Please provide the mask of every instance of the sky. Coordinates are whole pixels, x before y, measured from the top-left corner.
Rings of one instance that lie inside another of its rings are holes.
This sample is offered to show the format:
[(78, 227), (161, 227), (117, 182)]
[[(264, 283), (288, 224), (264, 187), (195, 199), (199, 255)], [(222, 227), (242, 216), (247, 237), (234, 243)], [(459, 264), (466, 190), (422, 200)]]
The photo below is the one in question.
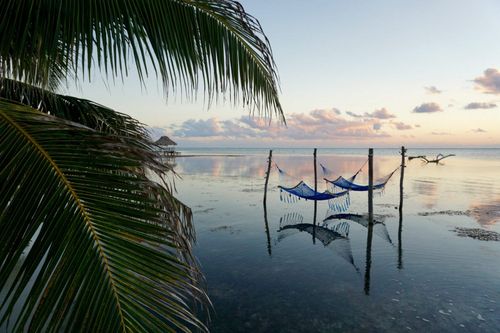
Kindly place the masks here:
[(142, 87), (134, 71), (122, 81), (108, 82), (98, 79), (68, 87), (67, 93), (87, 98), (133, 116), (148, 126), (154, 138), (167, 135), (184, 147), (395, 147), (403, 145), (414, 147), (500, 147), (500, 1), (476, 0), (391, 1), (275, 0), (246, 0), (241, 2), (247, 11), (258, 19), (271, 43), (280, 78), (281, 100), (287, 121), (287, 127), (250, 116), (247, 110), (227, 102), (207, 107), (201, 98), (191, 102), (176, 94), (164, 95), (160, 81), (150, 77)]

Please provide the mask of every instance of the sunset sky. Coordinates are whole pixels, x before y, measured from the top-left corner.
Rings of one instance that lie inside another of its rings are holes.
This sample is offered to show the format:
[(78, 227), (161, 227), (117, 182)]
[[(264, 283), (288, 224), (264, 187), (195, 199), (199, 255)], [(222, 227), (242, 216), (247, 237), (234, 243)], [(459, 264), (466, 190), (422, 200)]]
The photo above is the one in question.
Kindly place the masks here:
[(94, 100), (133, 116), (151, 127), (155, 137), (164, 133), (183, 146), (309, 147), (387, 147), (405, 145), (416, 147), (435, 146), (500, 147), (500, 11), (500, 1), (444, 1), (335, 1), (247, 0), (242, 2), (247, 11), (259, 19), (271, 43), (280, 76), (282, 103), (288, 123), (287, 127), (248, 116), (248, 110), (222, 103), (207, 110), (202, 97), (192, 103), (177, 95), (171, 93), (166, 102), (160, 83), (151, 77), (146, 83), (146, 89), (142, 88), (134, 72), (124, 80), (106, 85), (97, 77), (90, 83), (82, 83), (79, 88), (69, 87), (68, 93)]

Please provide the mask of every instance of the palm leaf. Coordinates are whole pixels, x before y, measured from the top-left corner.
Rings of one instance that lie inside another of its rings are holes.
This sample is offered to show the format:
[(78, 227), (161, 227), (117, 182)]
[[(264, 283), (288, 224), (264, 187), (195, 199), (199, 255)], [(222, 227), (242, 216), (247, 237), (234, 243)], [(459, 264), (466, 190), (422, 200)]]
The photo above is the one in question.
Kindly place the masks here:
[(49, 0), (0, 0), (0, 64), (5, 76), (31, 83), (45, 85), (49, 80), (49, 68), (60, 68), (75, 75), (82, 72), (90, 78), (91, 70), (95, 65), (109, 76), (117, 77), (127, 73), (129, 61), (133, 62), (141, 80), (152, 73), (162, 78), (166, 91), (179, 89), (191, 97), (201, 84), (210, 101), (220, 93), (226, 94), (235, 102), (240, 101), (252, 110), (258, 110), (268, 115), (275, 113), (284, 121), (281, 105), (278, 98), (277, 75), (270, 45), (257, 19), (248, 14), (238, 2), (231, 0), (122, 0), (107, 1), (75, 0), (56, 1)]
[(142, 141), (127, 137), (113, 137), (74, 123), (43, 114), (31, 108), (0, 99), (0, 230), (10, 230), (0, 234), (0, 290), (7, 292), (0, 305), (0, 324), (12, 331), (84, 331), (88, 332), (139, 331), (188, 331), (195, 326), (205, 331), (205, 327), (191, 311), (192, 296), (203, 298), (190, 245), (192, 240), (189, 210), (176, 200), (165, 187), (147, 178), (144, 173), (151, 168), (161, 172), (152, 152)]
[(47, 114), (78, 123), (106, 134), (121, 136), (132, 137), (147, 142), (151, 141), (148, 134), (143, 125), (133, 118), (125, 114), (116, 111), (92, 101), (76, 97), (57, 94), (41, 88), (18, 81), (5, 78), (0, 78), (0, 97), (29, 106)]

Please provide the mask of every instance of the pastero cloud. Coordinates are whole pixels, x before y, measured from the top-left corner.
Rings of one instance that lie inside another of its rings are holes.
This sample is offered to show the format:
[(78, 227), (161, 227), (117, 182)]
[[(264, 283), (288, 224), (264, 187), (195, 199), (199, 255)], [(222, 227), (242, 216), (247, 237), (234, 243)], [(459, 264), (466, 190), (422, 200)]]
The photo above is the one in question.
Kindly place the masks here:
[(436, 103), (432, 103), (424, 103), (419, 106), (415, 107), (413, 110), (414, 113), (430, 113), (441, 112), (443, 111), (440, 106)]

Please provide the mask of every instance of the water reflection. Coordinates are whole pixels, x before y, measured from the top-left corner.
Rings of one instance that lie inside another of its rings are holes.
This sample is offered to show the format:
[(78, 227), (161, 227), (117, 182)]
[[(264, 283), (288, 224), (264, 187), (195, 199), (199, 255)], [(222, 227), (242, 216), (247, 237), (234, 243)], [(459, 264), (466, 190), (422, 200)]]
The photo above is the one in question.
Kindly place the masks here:
[(345, 222), (339, 223), (332, 226), (319, 226), (314, 223), (295, 223), (301, 220), (302, 215), (295, 213), (287, 214), (280, 219), (277, 242), (281, 242), (288, 237), (299, 232), (305, 232), (313, 236), (313, 245), (316, 239), (320, 241), (323, 246), (342, 258), (350, 264), (357, 270), (351, 248), (349, 238), (349, 224)]
[(423, 180), (419, 179), (413, 182), (413, 189), (420, 197), (420, 199), (423, 204), (425, 208), (430, 209), (434, 208), (437, 202), (438, 190), (438, 185), (437, 181), (427, 179)]
[(345, 220), (354, 222), (368, 229), (370, 225), (371, 225), (374, 232), (378, 236), (385, 241), (392, 245), (393, 243), (386, 226), (385, 222), (383, 220), (386, 218), (383, 216), (377, 216), (377, 219), (372, 219), (372, 222), (370, 224), (370, 219), (369, 215), (351, 214), (333, 214), (324, 219), (324, 223), (326, 225), (332, 221), (341, 220)]
[(485, 226), (485, 227), (493, 225), (500, 222), (500, 196), (490, 201), (485, 202), (473, 203), (471, 204), (470, 211), (471, 214), (481, 226)]
[[(178, 183), (180, 199), (199, 209), (194, 212), (198, 241), (195, 249), (207, 278), (208, 289), (217, 313), (212, 326), (212, 331), (233, 333), (238, 331), (293, 332), (369, 331), (376, 332), (425, 331), (430, 333), (463, 331), (474, 332), (497, 332), (500, 325), (499, 309), (500, 268), (494, 264), (500, 253), (500, 243), (461, 238), (450, 232), (455, 226), (477, 227), (479, 221), (493, 230), (500, 228), (495, 218), (476, 218), (472, 212), (493, 211), (500, 203), (499, 158), (486, 160), (459, 158), (450, 159), (445, 166), (407, 164), (404, 193), (396, 177), (391, 180), (382, 196), (374, 198), (375, 213), (372, 227), (366, 219), (367, 207), (366, 193), (353, 193), (350, 211), (360, 223), (348, 218), (323, 220), (331, 216), (325, 203), (317, 203), (315, 224), (312, 204), (303, 200), (293, 204), (280, 203), (277, 172), (271, 174), (266, 208), (261, 206), (267, 155), (267, 150), (262, 155), (236, 158), (218, 157), (200, 167), (201, 158), (179, 158), (177, 171), (184, 177)], [(313, 160), (309, 150), (307, 156), (277, 156), (274, 160), (292, 174), (313, 184)], [(366, 160), (366, 150), (360, 156), (325, 156), (318, 152), (318, 163), (323, 163), (340, 175), (351, 176)], [(393, 156), (375, 156), (375, 174), (386, 175), (400, 163), (401, 157), (395, 149)], [(470, 214), (419, 215), (429, 206), (431, 201), (435, 211), (471, 211)], [(334, 228), (342, 223), (349, 224), (349, 233), (328, 243), (330, 231), (343, 235), (342, 230)], [(366, 183), (366, 168), (359, 176), (362, 183)], [(211, 230), (237, 230), (242, 232), (211, 232)], [(352, 263), (362, 270), (356, 273)], [(320, 192), (325, 184), (319, 182)], [(317, 244), (311, 246), (311, 237)], [(318, 178), (323, 178), (320, 168)], [(342, 250), (347, 243), (348, 251)]]

